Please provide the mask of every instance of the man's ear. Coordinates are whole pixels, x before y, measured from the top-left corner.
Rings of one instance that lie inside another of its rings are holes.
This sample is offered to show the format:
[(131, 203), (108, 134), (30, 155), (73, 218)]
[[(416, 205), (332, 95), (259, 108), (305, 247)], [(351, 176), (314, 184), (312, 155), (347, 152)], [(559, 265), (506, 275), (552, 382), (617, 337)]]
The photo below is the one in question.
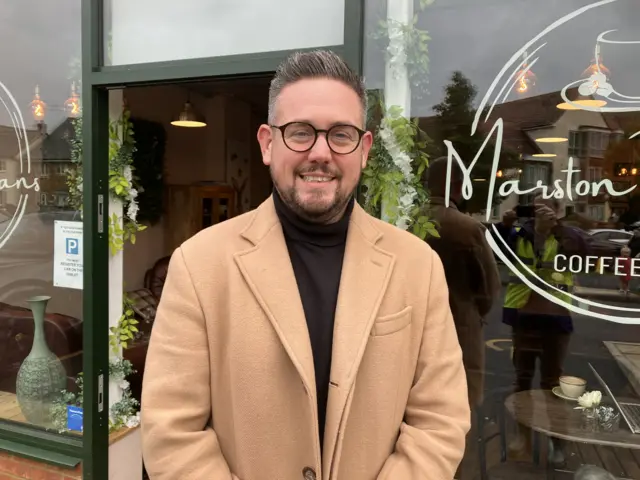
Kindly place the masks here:
[(268, 125), (264, 124), (259, 127), (257, 134), (257, 138), (260, 145), (262, 155), (263, 159), (263, 163), (267, 166), (269, 166), (271, 162), (271, 149), (273, 138), (272, 132), (273, 132), (272, 128)]
[(368, 156), (373, 142), (373, 136), (371, 132), (367, 131), (363, 136), (361, 141), (362, 143), (362, 152), (361, 167), (364, 169), (366, 166), (368, 160)]

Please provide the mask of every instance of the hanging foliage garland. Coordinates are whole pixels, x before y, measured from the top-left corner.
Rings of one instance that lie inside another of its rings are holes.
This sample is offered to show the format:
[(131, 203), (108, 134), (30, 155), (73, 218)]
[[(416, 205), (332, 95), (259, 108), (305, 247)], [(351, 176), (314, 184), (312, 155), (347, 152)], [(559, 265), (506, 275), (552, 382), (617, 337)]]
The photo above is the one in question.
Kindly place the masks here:
[[(435, 226), (425, 214), (424, 206), (429, 198), (421, 180), (423, 173), (428, 166), (428, 158), (425, 148), (429, 139), (419, 127), (418, 120), (405, 117), (400, 106), (386, 107), (383, 94), (379, 91), (369, 91), (369, 117), (376, 120), (375, 137), (367, 166), (363, 171), (364, 201), (365, 209), (373, 215), (380, 217), (402, 229), (410, 231), (423, 239), (429, 236), (438, 236)], [(381, 21), (379, 29), (373, 34), (373, 39), (385, 41), (386, 60), (392, 74), (397, 77), (405, 68), (415, 96), (419, 99), (426, 91), (429, 69), (428, 44), (430, 37), (427, 32), (417, 27), (418, 18), (416, 14), (408, 25), (398, 22)], [(421, 0), (419, 4), (420, 12), (432, 4), (434, 0)]]
[[(109, 245), (111, 254), (115, 255), (123, 249), (126, 240), (135, 245), (137, 233), (147, 228), (137, 221), (139, 207), (137, 201), (139, 191), (138, 180), (134, 175), (133, 158), (136, 148), (133, 126), (130, 120), (130, 112), (125, 108), (120, 118), (111, 122), (109, 126), (109, 193), (111, 198), (121, 201), (123, 206), (123, 213), (121, 217), (115, 212), (109, 218)], [(123, 312), (116, 326), (111, 328), (109, 339), (112, 356), (110, 363), (109, 382), (115, 382), (120, 390), (122, 398), (110, 407), (109, 421), (110, 431), (114, 431), (124, 426), (133, 427), (139, 424), (138, 401), (132, 397), (126, 377), (134, 372), (130, 362), (123, 359), (122, 350), (127, 348), (127, 343), (133, 339), (137, 330), (134, 312), (127, 297), (123, 294)], [(82, 213), (83, 199), (83, 128), (82, 115), (72, 120), (74, 135), (69, 139), (73, 167), (67, 171), (67, 181), (70, 203), (76, 209)], [(67, 405), (83, 406), (83, 378), (81, 372), (76, 380), (77, 393), (62, 391), (60, 400), (53, 405), (51, 414), (55, 426), (61, 431), (67, 430), (66, 421)]]

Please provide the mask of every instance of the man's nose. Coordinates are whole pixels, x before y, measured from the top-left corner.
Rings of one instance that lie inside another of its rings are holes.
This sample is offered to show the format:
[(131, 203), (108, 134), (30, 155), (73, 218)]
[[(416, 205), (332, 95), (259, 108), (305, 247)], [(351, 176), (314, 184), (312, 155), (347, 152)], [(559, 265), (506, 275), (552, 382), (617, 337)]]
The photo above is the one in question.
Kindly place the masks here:
[(309, 153), (309, 159), (319, 161), (327, 161), (331, 159), (332, 152), (328, 144), (326, 134), (327, 133), (321, 132), (318, 135), (316, 142), (312, 148)]

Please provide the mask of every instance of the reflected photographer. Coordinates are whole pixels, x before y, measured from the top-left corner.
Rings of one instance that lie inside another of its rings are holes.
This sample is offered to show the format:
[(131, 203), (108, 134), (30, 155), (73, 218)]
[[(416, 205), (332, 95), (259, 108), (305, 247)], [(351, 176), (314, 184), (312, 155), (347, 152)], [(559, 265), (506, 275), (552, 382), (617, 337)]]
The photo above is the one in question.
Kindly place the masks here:
[[(511, 271), (503, 307), (503, 322), (512, 327), (513, 351), (513, 362), (516, 372), (515, 391), (531, 390), (536, 370), (536, 361), (540, 361), (540, 389), (549, 390), (558, 386), (573, 329), (571, 314), (564, 305), (572, 300), (565, 294), (572, 290), (574, 283), (573, 274), (569, 271), (561, 272), (554, 270), (554, 260), (558, 254), (587, 256), (587, 245), (577, 231), (571, 227), (565, 226), (557, 219), (560, 205), (557, 199), (546, 199), (538, 195), (531, 206), (519, 206), (515, 212), (507, 212), (501, 231), (505, 232), (516, 216), (523, 219), (521, 226), (509, 229), (507, 244), (516, 257), (511, 259), (519, 274)], [(509, 445), (513, 452), (521, 452), (530, 449), (530, 430), (520, 425), (517, 439)], [(556, 464), (563, 460), (559, 442), (554, 440), (551, 444), (550, 460)], [(524, 279), (545, 292), (547, 298), (531, 288)]]

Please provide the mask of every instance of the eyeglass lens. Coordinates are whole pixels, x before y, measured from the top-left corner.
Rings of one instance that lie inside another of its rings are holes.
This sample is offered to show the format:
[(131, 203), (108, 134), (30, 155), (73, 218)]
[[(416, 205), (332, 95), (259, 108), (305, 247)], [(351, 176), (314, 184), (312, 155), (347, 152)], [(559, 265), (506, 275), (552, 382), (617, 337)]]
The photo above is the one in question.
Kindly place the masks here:
[[(358, 146), (360, 139), (360, 135), (357, 128), (347, 125), (337, 125), (330, 128), (326, 135), (327, 141), (331, 149), (336, 153), (344, 154), (353, 152)], [(305, 123), (292, 123), (285, 128), (283, 137), (286, 144), (290, 149), (299, 152), (303, 152), (312, 148), (316, 140), (317, 133), (313, 126)]]

